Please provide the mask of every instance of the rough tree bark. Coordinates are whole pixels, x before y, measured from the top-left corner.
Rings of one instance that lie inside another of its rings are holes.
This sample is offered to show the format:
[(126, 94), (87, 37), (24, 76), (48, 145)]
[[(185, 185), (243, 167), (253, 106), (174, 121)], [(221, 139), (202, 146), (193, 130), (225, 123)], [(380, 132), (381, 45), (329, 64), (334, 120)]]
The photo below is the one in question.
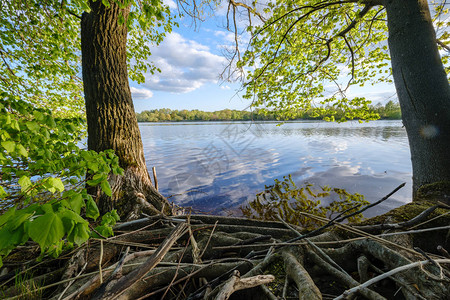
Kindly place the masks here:
[(425, 185), (439, 182), (444, 183), (444, 193), (450, 196), (450, 156), (448, 155), (450, 147), (450, 87), (438, 50), (436, 42), (436, 36), (426, 0), (388, 0), (383, 3), (387, 12), (389, 36), (389, 46), (394, 80), (402, 112), (403, 123), (406, 129), (409, 141), (413, 171), (413, 194), (415, 199), (419, 188)]
[(170, 213), (170, 207), (166, 199), (153, 187), (145, 162), (142, 142), (131, 96), (128, 80), (126, 52), (127, 34), (127, 26), (118, 22), (121, 13), (127, 19), (129, 8), (121, 9), (115, 1), (110, 1), (110, 8), (105, 7), (101, 1), (90, 1), (91, 13), (83, 13), (81, 26), (82, 71), (85, 97), (88, 132), (88, 149), (98, 151), (114, 149), (119, 158), (120, 165), (124, 170), (124, 176), (118, 176), (110, 175), (109, 179), (113, 192), (112, 198), (107, 196), (97, 189), (94, 194), (100, 210), (103, 213), (115, 208), (122, 217), (128, 219), (138, 217), (140, 211), (147, 211), (153, 214), (159, 211)]

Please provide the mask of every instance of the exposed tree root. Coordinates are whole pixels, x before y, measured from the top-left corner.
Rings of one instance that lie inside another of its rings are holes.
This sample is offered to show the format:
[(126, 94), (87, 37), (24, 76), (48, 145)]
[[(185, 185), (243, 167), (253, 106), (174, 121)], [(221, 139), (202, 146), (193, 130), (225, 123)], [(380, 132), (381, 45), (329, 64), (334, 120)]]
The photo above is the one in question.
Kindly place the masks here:
[[(21, 266), (15, 261), (6, 261), (2, 277), (2, 299), (29, 299), (33, 297), (49, 299), (267, 299), (285, 298), (315, 299), (446, 299), (450, 293), (450, 259), (445, 257), (450, 245), (447, 235), (450, 218), (445, 209), (424, 205), (412, 215), (390, 213), (385, 216), (375, 218), (377, 223), (350, 225), (320, 219), (326, 227), (315, 231), (315, 235), (308, 234), (283, 222), (266, 222), (236, 218), (209, 216), (157, 216), (120, 224), (116, 227), (116, 236), (102, 241), (104, 247), (101, 252), (99, 240), (91, 240), (88, 244), (52, 263), (39, 265), (29, 260)], [(424, 247), (423, 234), (431, 238), (426, 243), (440, 247), (432, 249)], [(26, 272), (10, 281), (20, 271)], [(100, 257), (102, 261), (101, 276), (99, 270)], [(386, 227), (390, 230), (388, 234), (382, 232)], [(24, 271), (31, 266), (30, 271)]]

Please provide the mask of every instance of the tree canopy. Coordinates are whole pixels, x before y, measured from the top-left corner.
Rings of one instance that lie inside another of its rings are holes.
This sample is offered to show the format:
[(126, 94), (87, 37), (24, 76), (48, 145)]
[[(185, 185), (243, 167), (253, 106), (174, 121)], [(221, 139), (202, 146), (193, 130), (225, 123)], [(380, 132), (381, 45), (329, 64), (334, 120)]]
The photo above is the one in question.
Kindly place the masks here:
[[(251, 100), (254, 107), (280, 112), (288, 116), (298, 110), (313, 110), (318, 114), (334, 114), (327, 107), (343, 110), (347, 112), (340, 120), (357, 118), (364, 119), (374, 119), (378, 117), (369, 110), (370, 101), (364, 97), (351, 97), (350, 90), (356, 87), (393, 82), (389, 51), (387, 41), (389, 35), (387, 24), (386, 8), (382, 5), (382, 1), (359, 1), (305, 0), (299, 1), (283, 0), (264, 3), (253, 2), (252, 6), (234, 5), (234, 10), (229, 10), (229, 19), (235, 19), (239, 9), (255, 16), (253, 22), (246, 28), (250, 36), (250, 41), (244, 55), (238, 46), (231, 58), (229, 67), (233, 75), (241, 74), (246, 92), (245, 97)], [(431, 1), (430, 6), (433, 13), (432, 21), (436, 31), (436, 41), (442, 54), (442, 60), (448, 75), (450, 69), (448, 44), (450, 40), (448, 14), (448, 4), (444, 1)], [(231, 28), (238, 34), (238, 28)], [(328, 120), (335, 120), (332, 116)]]
[[(119, 165), (119, 157), (107, 150), (98, 152), (85, 150), (82, 140), (85, 136), (86, 124), (82, 81), (80, 77), (81, 67), (81, 47), (80, 30), (82, 14), (91, 12), (91, 5), (96, 1), (80, 0), (25, 1), (7, 0), (0, 3), (1, 20), (0, 25), (0, 109), (1, 113), (0, 120), (0, 197), (2, 201), (0, 223), (0, 260), (18, 245), (23, 244), (30, 238), (40, 245), (42, 252), (57, 256), (65, 246), (80, 245), (92, 235), (112, 235), (111, 227), (118, 219), (117, 213), (113, 211), (105, 215), (94, 233), (85, 218), (98, 219), (99, 210), (93, 198), (87, 191), (86, 186), (98, 186), (107, 196), (112, 193), (108, 179), (111, 174), (118, 176), (124, 172)], [(160, 43), (166, 33), (170, 31), (174, 24), (168, 7), (158, 0), (146, 1), (131, 1), (102, 0), (101, 4), (108, 8), (112, 5), (117, 5), (128, 12), (127, 18), (120, 14), (118, 22), (127, 27), (129, 34), (127, 49), (129, 77), (138, 82), (143, 80), (143, 72), (154, 72), (158, 70), (148, 60), (151, 45)]]

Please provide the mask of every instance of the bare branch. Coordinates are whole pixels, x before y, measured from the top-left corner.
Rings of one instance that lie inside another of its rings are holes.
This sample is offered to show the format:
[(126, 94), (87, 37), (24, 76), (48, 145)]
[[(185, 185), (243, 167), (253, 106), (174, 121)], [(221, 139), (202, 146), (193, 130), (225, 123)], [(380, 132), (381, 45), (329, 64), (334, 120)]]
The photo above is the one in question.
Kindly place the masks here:
[(443, 48), (449, 52), (450, 52), (450, 47), (441, 41), (442, 40), (437, 39), (436, 41), (438, 45), (439, 45)]

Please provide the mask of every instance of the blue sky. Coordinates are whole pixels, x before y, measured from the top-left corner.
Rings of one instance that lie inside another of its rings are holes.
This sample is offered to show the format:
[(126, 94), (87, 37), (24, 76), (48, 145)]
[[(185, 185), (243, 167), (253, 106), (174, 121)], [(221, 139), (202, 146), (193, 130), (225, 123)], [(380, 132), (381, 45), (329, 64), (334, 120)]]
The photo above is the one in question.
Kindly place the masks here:
[[(179, 21), (180, 27), (173, 30), (158, 47), (152, 49), (152, 55), (151, 59), (163, 72), (152, 75), (146, 74), (146, 82), (142, 84), (130, 83), (135, 109), (138, 113), (144, 110), (158, 109), (162, 108), (213, 111), (227, 108), (242, 110), (248, 108), (250, 101), (242, 98), (237, 91), (241, 88), (239, 83), (224, 82), (218, 78), (227, 62), (223, 54), (223, 48), (234, 44), (234, 35), (224, 28), (226, 11), (222, 9), (217, 12), (215, 17), (211, 17), (202, 23), (198, 23), (196, 28), (188, 21)], [(380, 85), (375, 87), (368, 87), (350, 90), (348, 96), (364, 96), (374, 102), (386, 102), (390, 99), (395, 99), (394, 85)], [(175, 7), (173, 1), (170, 6)]]

